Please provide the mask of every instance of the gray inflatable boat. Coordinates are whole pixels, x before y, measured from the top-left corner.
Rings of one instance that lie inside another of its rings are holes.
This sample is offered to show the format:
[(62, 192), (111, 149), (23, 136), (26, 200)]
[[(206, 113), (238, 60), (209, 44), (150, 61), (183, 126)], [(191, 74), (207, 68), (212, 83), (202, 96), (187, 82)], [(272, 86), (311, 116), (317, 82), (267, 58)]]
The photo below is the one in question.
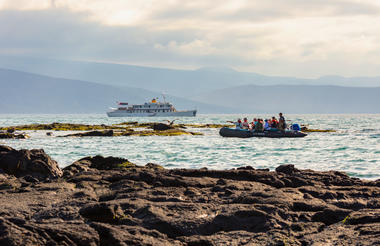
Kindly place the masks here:
[(219, 134), (224, 137), (235, 137), (242, 138), (259, 137), (280, 138), (291, 138), (304, 137), (308, 135), (304, 133), (299, 131), (292, 131), (288, 130), (284, 131), (269, 131), (257, 132), (253, 132), (249, 130), (241, 129), (235, 129), (224, 127), (220, 129)]

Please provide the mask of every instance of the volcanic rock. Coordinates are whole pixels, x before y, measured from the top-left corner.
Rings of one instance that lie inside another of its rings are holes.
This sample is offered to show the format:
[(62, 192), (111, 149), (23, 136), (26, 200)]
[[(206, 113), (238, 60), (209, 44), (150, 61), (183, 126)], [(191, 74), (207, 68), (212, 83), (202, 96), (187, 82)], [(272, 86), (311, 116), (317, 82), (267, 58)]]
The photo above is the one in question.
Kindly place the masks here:
[(287, 165), (282, 165), (276, 168), (275, 171), (281, 173), (289, 174), (293, 174), (295, 172), (299, 170), (295, 168), (294, 165), (289, 164)]
[(113, 130), (105, 130), (103, 131), (92, 131), (80, 133), (70, 134), (63, 136), (66, 137), (88, 137), (95, 136), (100, 137), (109, 136), (113, 136), (114, 134)]
[(25, 139), (29, 138), (29, 135), (28, 135), (24, 133), (16, 133), (13, 131), (12, 130), (10, 131), (7, 130), (6, 132), (0, 132), (0, 139)]
[(165, 130), (174, 129), (174, 127), (170, 125), (161, 123), (155, 123), (152, 125), (152, 129), (156, 131), (158, 130), (159, 131)]
[[(343, 173), (334, 171), (322, 172), (297, 169), (293, 166), (280, 166), (275, 172), (250, 168), (226, 170), (191, 169), (165, 169), (158, 165), (149, 163), (145, 166), (123, 165), (129, 161), (122, 158), (94, 156), (81, 159), (65, 169), (65, 175), (61, 179), (38, 182), (30, 178), (16, 178), (7, 174), (0, 174), (0, 245), (376, 245), (380, 244), (380, 181), (368, 181), (350, 177)], [(0, 152), (8, 152), (14, 150), (1, 145)]]
[(23, 150), (16, 150), (10, 147), (6, 146), (0, 145), (0, 167), (5, 173), (9, 174), (14, 175), (18, 177), (29, 175), (40, 178), (55, 177), (60, 177), (62, 174), (62, 170), (58, 166), (57, 162), (51, 159), (42, 149)]

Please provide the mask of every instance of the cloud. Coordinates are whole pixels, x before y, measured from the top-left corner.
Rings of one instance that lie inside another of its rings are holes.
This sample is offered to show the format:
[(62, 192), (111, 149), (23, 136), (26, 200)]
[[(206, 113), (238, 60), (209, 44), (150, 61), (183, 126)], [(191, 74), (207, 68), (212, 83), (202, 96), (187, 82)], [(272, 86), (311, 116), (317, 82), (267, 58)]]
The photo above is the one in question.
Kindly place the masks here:
[(176, 2), (171, 4), (165, 5), (165, 8), (160, 8), (152, 13), (150, 18), (160, 21), (186, 20), (190, 19), (227, 22), (227, 21), (254, 22), (271, 22), (286, 19), (298, 19), (308, 17), (323, 17), (366, 16), (377, 16), (380, 12), (380, 5), (372, 1), (338, 0), (286, 0), (282, 1), (274, 0), (269, 0), (265, 1), (234, 1), (235, 4), (223, 4), (217, 5), (210, 1), (202, 1), (208, 3), (201, 6), (197, 4), (193, 4), (189, 6), (180, 2)]
[(71, 0), (37, 1), (31, 0), (8, 1), (0, 0), (0, 47), (0, 54), (24, 54), (32, 56), (68, 59), (102, 61), (172, 67), (230, 66), (241, 70), (280, 75), (305, 76), (309, 77), (327, 74), (354, 75), (378, 75), (380, 63), (377, 58), (380, 51), (380, 34), (376, 25), (380, 21), (379, 6), (375, 1), (337, 0), (323, 0), (245, 1), (241, 0), (227, 1), (216, 5), (214, 1), (195, 0), (191, 1), (111, 1), (91, 0), (75, 1)]

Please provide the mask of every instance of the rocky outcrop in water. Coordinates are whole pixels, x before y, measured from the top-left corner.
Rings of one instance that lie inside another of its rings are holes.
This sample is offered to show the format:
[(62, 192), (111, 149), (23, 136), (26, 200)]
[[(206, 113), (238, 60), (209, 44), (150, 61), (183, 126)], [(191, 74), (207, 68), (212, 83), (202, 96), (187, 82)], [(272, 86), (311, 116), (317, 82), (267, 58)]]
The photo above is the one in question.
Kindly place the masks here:
[(54, 178), (62, 176), (62, 170), (58, 166), (57, 162), (51, 159), (42, 149), (23, 150), (16, 150), (10, 147), (6, 146), (0, 145), (0, 170), (3, 170), (3, 172), (19, 177), (28, 175), (39, 178), (44, 178), (52, 177)]
[(114, 136), (114, 131), (112, 130), (106, 130), (104, 131), (93, 131), (77, 133), (65, 135), (64, 137), (88, 137), (99, 136), (103, 137)]
[(28, 135), (24, 133), (16, 133), (13, 131), (0, 131), (0, 139), (25, 139), (29, 138), (29, 135)]
[(186, 131), (179, 129), (154, 130), (142, 130), (136, 131), (132, 129), (128, 129), (130, 130), (122, 131), (107, 130), (103, 131), (95, 131), (85, 132), (70, 134), (62, 136), (63, 137), (95, 137), (93, 136), (100, 137), (109, 137), (130, 136), (169, 136), (190, 135), (203, 135), (202, 133)]
[(0, 130), (6, 130), (8, 131), (12, 129), (15, 130), (23, 131), (28, 130), (45, 130), (64, 131), (83, 131), (96, 130), (117, 129), (126, 129), (126, 127), (118, 126), (108, 126), (103, 124), (101, 125), (93, 125), (81, 124), (67, 123), (63, 123), (53, 122), (55, 123), (45, 124), (32, 124), (24, 125), (10, 126), (0, 127)]
[(174, 127), (172, 125), (160, 123), (156, 123), (152, 124), (151, 128), (156, 131), (160, 131), (165, 130), (174, 129)]
[(166, 124), (159, 122), (147, 122), (143, 123), (135, 122), (125, 122), (117, 124), (111, 125), (103, 125), (105, 124), (97, 125), (78, 124), (70, 123), (56, 123), (58, 122), (47, 124), (31, 124), (27, 125), (7, 126), (0, 127), (0, 130), (6, 130), (4, 131), (15, 130), (23, 131), (28, 130), (43, 130), (66, 131), (88, 131), (115, 130), (129, 130), (135, 128), (146, 128), (156, 130), (180, 129), (184, 129), (188, 127), (193, 128), (211, 128), (232, 127), (232, 124), (174, 124), (174, 120)]
[[(158, 165), (150, 163), (143, 167), (137, 166), (122, 158), (94, 156), (82, 159), (65, 168), (62, 178), (40, 181), (29, 176), (17, 177), (4, 173), (0, 174), (0, 245), (256, 245), (375, 245), (380, 243), (380, 181), (366, 181), (350, 177), (343, 173), (334, 171), (320, 172), (309, 170), (299, 170), (291, 165), (277, 167), (276, 171), (260, 170), (248, 167), (230, 170), (186, 169), (165, 169)], [(13, 150), (3, 146), (0, 155), (0, 164), (3, 154)]]

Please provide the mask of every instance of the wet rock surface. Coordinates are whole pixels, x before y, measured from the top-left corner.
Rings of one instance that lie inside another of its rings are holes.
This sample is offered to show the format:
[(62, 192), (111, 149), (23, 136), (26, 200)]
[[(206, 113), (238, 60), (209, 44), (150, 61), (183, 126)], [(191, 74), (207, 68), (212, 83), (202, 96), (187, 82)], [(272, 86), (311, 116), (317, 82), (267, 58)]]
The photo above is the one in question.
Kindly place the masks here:
[(6, 131), (0, 131), (0, 139), (25, 139), (29, 138), (29, 135), (28, 135), (24, 133), (15, 133), (14, 131), (10, 130)]
[(109, 137), (130, 136), (170, 136), (191, 135), (203, 135), (202, 133), (194, 132), (187, 131), (179, 129), (169, 129), (171, 128), (164, 130), (142, 130), (136, 131), (132, 129), (127, 130), (123, 131), (105, 130), (106, 131), (95, 131), (85, 132), (70, 134), (62, 136), (60, 137)]
[(103, 131), (93, 131), (77, 133), (65, 135), (64, 137), (83, 137), (102, 136), (100, 137), (114, 136), (114, 131), (112, 130), (105, 130)]
[(143, 167), (134, 165), (127, 160), (121, 158), (96, 156), (82, 158), (63, 170), (64, 174), (61, 178), (40, 181), (31, 175), (17, 178), (4, 172), (0, 174), (0, 245), (256, 245), (375, 245), (380, 243), (380, 181), (366, 181), (350, 177), (343, 173), (334, 171), (320, 172), (309, 170), (299, 170), (291, 165), (277, 167), (277, 171), (257, 170), (249, 166), (233, 170), (181, 169), (165, 169), (156, 164), (150, 163)]

